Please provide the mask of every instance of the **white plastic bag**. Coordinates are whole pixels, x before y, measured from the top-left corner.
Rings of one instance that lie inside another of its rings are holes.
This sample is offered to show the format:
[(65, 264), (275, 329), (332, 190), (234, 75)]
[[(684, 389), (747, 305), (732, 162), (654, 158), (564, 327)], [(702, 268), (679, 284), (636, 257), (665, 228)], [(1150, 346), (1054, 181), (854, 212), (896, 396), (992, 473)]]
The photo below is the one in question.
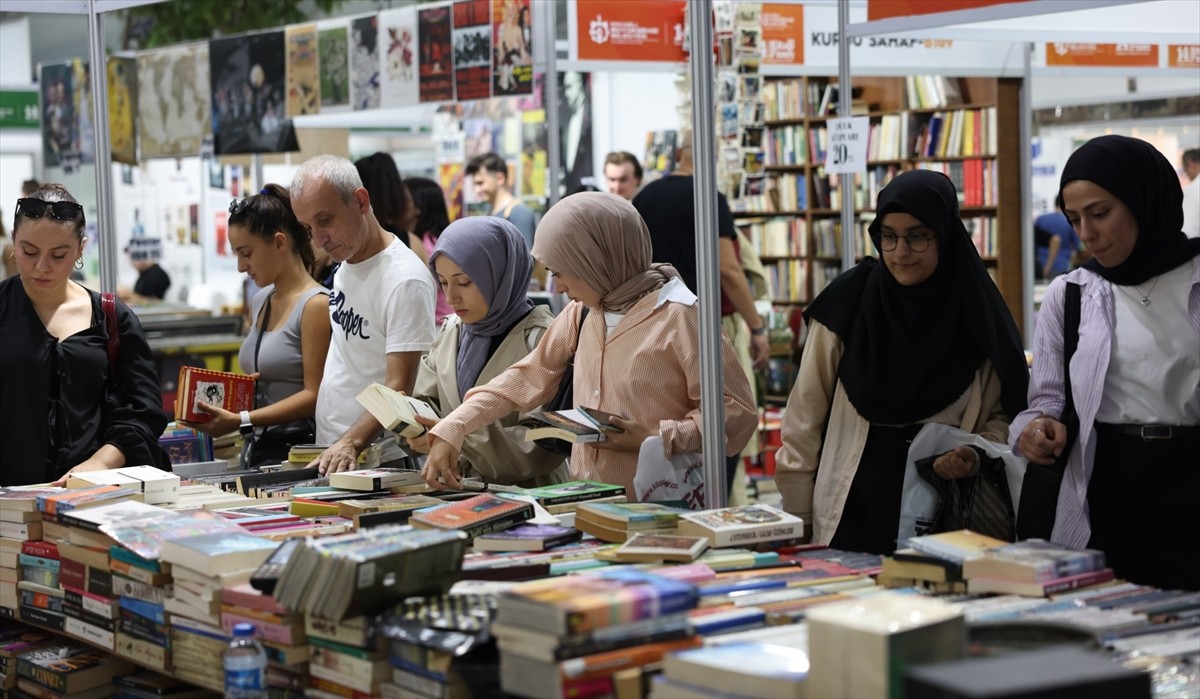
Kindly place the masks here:
[(635, 494), (638, 501), (680, 500), (686, 502), (689, 508), (695, 510), (705, 509), (705, 494), (702, 453), (678, 454), (670, 457), (666, 455), (664, 442), (660, 436), (653, 436), (643, 442), (640, 449), (634, 483)]
[(927, 423), (915, 437), (909, 448), (902, 492), (902, 501), (897, 540), (902, 545), (909, 538), (929, 533), (936, 515), (939, 497), (936, 489), (919, 475), (916, 468), (916, 461), (931, 456), (944, 453), (960, 446), (971, 446), (981, 448), (989, 457), (1004, 459), (1005, 473), (1013, 503), (1013, 513), (1018, 511), (1022, 484), (1027, 464), (1026, 460), (1013, 454), (1008, 445), (994, 443), (981, 436), (945, 424)]

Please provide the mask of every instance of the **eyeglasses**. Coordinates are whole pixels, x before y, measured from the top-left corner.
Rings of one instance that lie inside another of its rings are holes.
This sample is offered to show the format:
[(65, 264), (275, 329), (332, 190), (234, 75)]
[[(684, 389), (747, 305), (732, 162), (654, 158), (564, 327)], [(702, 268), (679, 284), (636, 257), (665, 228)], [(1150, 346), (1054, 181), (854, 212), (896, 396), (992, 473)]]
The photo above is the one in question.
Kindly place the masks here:
[(238, 199), (232, 200), (228, 208), (229, 213), (234, 216), (241, 214), (244, 211), (250, 206), (251, 201), (248, 197), (244, 199)]
[(909, 250), (915, 253), (920, 253), (927, 250), (931, 241), (935, 240), (937, 236), (933, 233), (913, 233), (903, 236), (885, 232), (880, 235), (880, 250), (887, 252), (894, 251), (897, 247), (900, 239), (904, 239)]
[(35, 219), (43, 217), (49, 209), (52, 218), (62, 221), (74, 221), (83, 215), (83, 207), (78, 203), (63, 201), (50, 202), (37, 198), (19, 198), (17, 202), (16, 215), (24, 215), (28, 218)]

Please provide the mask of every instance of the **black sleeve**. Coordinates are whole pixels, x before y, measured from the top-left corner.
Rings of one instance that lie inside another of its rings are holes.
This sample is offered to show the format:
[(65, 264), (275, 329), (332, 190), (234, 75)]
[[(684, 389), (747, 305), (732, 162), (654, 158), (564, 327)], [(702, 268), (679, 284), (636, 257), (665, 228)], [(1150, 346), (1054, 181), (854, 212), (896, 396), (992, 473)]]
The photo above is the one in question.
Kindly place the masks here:
[(116, 397), (105, 404), (101, 440), (120, 449), (125, 456), (126, 465), (148, 465), (168, 467), (163, 461), (158, 439), (169, 421), (162, 406), (161, 389), (154, 359), (136, 315), (121, 302), (117, 300), (117, 311), (120, 346), (114, 383), (117, 388)]
[(163, 299), (171, 283), (169, 275), (160, 266), (155, 265), (139, 275), (134, 287), (134, 293), (142, 297)]
[(731, 211), (726, 197), (722, 194), (718, 193), (718, 237), (723, 238), (736, 239), (737, 235)]

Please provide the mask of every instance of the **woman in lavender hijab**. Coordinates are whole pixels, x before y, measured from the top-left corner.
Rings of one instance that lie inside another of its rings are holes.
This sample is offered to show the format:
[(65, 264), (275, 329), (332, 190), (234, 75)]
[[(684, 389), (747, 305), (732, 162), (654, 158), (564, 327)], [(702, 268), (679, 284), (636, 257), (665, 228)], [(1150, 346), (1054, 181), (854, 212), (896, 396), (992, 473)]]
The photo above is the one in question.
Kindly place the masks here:
[[(419, 369), (413, 395), (429, 403), (442, 417), (459, 406), (470, 389), (483, 385), (526, 356), (535, 347), (553, 319), (548, 307), (531, 304), (526, 295), (534, 264), (523, 235), (515, 226), (500, 217), (473, 217), (454, 222), (442, 232), (430, 256), (430, 266), (455, 314), (448, 317)], [(529, 415), (514, 413), (466, 437), (459, 463), (462, 476), (480, 475), (490, 482), (528, 487), (563, 482), (568, 478), (562, 457), (523, 440)], [(421, 453), (428, 451), (425, 435), (408, 441), (411, 449)]]

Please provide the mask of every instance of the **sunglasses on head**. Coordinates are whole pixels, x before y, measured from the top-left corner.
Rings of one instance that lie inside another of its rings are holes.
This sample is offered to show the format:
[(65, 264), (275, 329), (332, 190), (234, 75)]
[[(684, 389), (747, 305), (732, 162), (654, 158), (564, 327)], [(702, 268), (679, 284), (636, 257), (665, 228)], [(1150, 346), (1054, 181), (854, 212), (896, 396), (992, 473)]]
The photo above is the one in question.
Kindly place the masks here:
[(19, 198), (17, 202), (16, 214), (25, 216), (32, 219), (41, 218), (48, 210), (53, 218), (63, 221), (74, 221), (83, 215), (83, 207), (78, 203), (63, 201), (50, 202), (36, 198)]
[(250, 198), (246, 198), (242, 199), (236, 199), (231, 201), (228, 210), (229, 214), (235, 216), (240, 214), (250, 206), (251, 202)]

